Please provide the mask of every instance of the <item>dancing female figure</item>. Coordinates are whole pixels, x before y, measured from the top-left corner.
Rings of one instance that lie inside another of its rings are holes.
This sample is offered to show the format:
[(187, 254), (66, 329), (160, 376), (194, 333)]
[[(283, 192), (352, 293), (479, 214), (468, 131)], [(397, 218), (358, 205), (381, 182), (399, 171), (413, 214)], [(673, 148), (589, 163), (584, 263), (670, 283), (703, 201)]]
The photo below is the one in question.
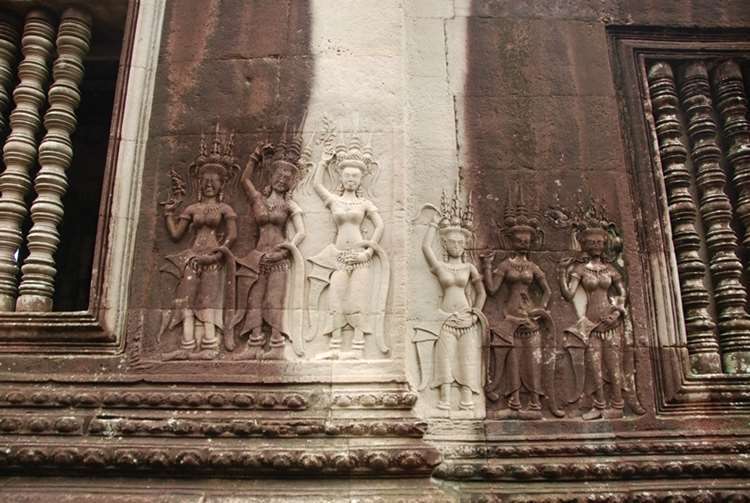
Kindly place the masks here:
[[(300, 160), (301, 140), (298, 136), (288, 143), (285, 131), (280, 144), (275, 147), (270, 144), (259, 145), (251, 155), (241, 180), (242, 186), (250, 202), (255, 221), (259, 229), (259, 236), (255, 249), (248, 255), (238, 260), (240, 275), (245, 268), (258, 274), (255, 283), (238, 280), (238, 284), (248, 286), (240, 289), (240, 298), (235, 323), (241, 324), (237, 335), (248, 337), (246, 350), (240, 353), (239, 358), (276, 360), (284, 359), (284, 343), (289, 339), (295, 352), (300, 357), (303, 353), (301, 338), (302, 324), (301, 307), (304, 285), (304, 261), (297, 247), (305, 237), (305, 232), (301, 209), (291, 198), (292, 191), (304, 172), (303, 164)], [(258, 191), (253, 181), (253, 175), (264, 160), (270, 161), (271, 180), (262, 193)], [(291, 238), (287, 239), (287, 227), (291, 227)]]
[[(437, 213), (429, 226), (422, 243), (422, 251), (432, 273), (437, 278), (443, 293), (437, 317), (434, 321), (422, 321), (416, 326), (413, 341), (416, 345), (421, 373), (421, 390), (431, 383), (431, 387), (439, 389), (439, 400), (436, 407), (448, 411), (451, 406), (450, 392), (453, 385), (457, 385), (460, 390), (459, 409), (471, 411), (474, 407), (474, 394), (481, 393), (482, 363), (482, 348), (487, 322), (481, 311), (486, 299), (482, 278), (475, 266), (465, 260), (467, 240), (471, 238), (471, 230), (473, 217), (469, 202), (465, 209), (459, 208), (457, 189), (449, 206), (444, 192), (440, 212), (430, 204), (422, 207), (434, 209)], [(445, 261), (438, 260), (431, 247), (438, 232), (445, 254)], [(473, 302), (466, 291), (470, 284), (473, 290)]]
[(234, 179), (239, 170), (232, 153), (233, 144), (231, 136), (226, 142), (220, 137), (218, 127), (210, 154), (202, 138), (199, 155), (189, 168), (189, 175), (198, 194), (198, 201), (184, 208), (177, 217), (174, 213), (181, 203), (185, 184), (176, 172), (172, 171), (173, 189), (169, 200), (163, 203), (167, 231), (172, 241), (179, 242), (188, 231), (192, 231), (193, 237), (191, 246), (183, 252), (166, 257), (167, 264), (160, 269), (177, 278), (178, 282), (172, 307), (163, 321), (158, 338), (168, 331), (182, 324), (182, 334), (178, 350), (163, 354), (163, 359), (213, 359), (218, 355), (220, 335), (225, 332), (225, 309), (228, 316), (227, 321), (231, 320), (231, 310), (234, 300), (233, 292), (235, 260), (230, 248), (237, 237), (236, 213), (230, 205), (224, 202), (224, 190), (228, 181)]
[[(311, 330), (312, 337), (317, 333), (330, 336), (329, 350), (316, 358), (322, 359), (361, 359), (364, 353), (365, 335), (374, 335), (378, 347), (383, 354), (389, 351), (384, 338), (384, 318), (390, 271), (388, 260), (379, 244), (384, 230), (384, 224), (378, 210), (372, 201), (364, 197), (363, 180), (375, 174), (378, 165), (373, 161), (370, 147), (361, 147), (360, 139), (354, 136), (348, 145), (341, 144), (326, 150), (313, 175), (313, 188), (331, 213), (336, 229), (335, 241), (309, 260), (312, 266), (310, 274), (310, 308), (318, 307), (324, 290), (328, 291), (328, 305), (323, 322)], [(342, 352), (343, 332), (348, 326), (353, 332), (350, 351)], [(335, 193), (326, 188), (323, 182), (324, 171), (332, 178), (340, 181)], [(364, 239), (361, 226), (368, 219), (374, 227), (370, 239)]]
[[(626, 301), (627, 297), (623, 276), (613, 257), (617, 237), (613, 224), (607, 220), (601, 207), (593, 207), (587, 210), (580, 209), (579, 214), (573, 223), (575, 232), (574, 240), (583, 250), (574, 257), (562, 260), (560, 270), (560, 284), (563, 297), (574, 305), (578, 318), (577, 324), (565, 330), (565, 346), (572, 361), (575, 380), (575, 393), (570, 401), (577, 401), (584, 393), (592, 396), (592, 408), (581, 417), (587, 420), (602, 418), (622, 418), (625, 403), (623, 391), (633, 398), (628, 402), (635, 413), (642, 414), (643, 410), (635, 396), (632, 351), (626, 351), (625, 334)], [(629, 353), (629, 360), (623, 357)]]
[[(528, 258), (533, 243), (541, 243), (543, 235), (539, 227), (538, 219), (532, 216), (522, 203), (515, 206), (509, 201), (505, 214), (504, 226), (501, 230), (512, 251), (493, 271), (492, 264), (495, 253), (483, 256), (483, 272), (485, 284), (490, 295), (496, 295), (503, 286), (507, 286), (507, 295), (503, 307), (502, 320), (491, 324), (491, 365), (489, 370), (491, 378), (486, 386), (487, 398), (493, 402), (505, 398), (509, 411), (505, 413), (511, 417), (534, 419), (542, 417), (540, 397), (546, 394), (542, 384), (543, 361), (545, 348), (542, 332), (554, 334), (551, 317), (547, 308), (552, 293), (542, 269)], [(529, 396), (525, 411), (521, 401), (521, 391), (525, 391)], [(533, 285), (541, 291), (541, 297), (535, 300), (531, 292)]]

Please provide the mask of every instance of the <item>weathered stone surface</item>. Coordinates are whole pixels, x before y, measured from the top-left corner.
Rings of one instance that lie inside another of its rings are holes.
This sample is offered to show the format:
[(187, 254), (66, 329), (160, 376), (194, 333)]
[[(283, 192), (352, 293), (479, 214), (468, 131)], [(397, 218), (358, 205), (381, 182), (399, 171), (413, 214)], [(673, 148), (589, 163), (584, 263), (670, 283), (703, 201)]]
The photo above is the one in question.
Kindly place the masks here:
[[(742, 249), (747, 128), (748, 15), (740, 2), (413, 0), (156, 0), (139, 4), (141, 29), (126, 38), (127, 95), (119, 95), (110, 156), (120, 158), (105, 187), (101, 214), (103, 267), (88, 313), (0, 314), (0, 460), (4, 498), (12, 501), (151, 500), (157, 493), (165, 501), (605, 501), (746, 499), (750, 444), (747, 366), (750, 338), (738, 321), (744, 311), (748, 254)], [(696, 347), (710, 338), (716, 359), (698, 373)], [(692, 328), (718, 318), (722, 329), (697, 341)], [(94, 9), (92, 58), (102, 54), (96, 44), (102, 10)], [(15, 14), (26, 8), (12, 0)]]

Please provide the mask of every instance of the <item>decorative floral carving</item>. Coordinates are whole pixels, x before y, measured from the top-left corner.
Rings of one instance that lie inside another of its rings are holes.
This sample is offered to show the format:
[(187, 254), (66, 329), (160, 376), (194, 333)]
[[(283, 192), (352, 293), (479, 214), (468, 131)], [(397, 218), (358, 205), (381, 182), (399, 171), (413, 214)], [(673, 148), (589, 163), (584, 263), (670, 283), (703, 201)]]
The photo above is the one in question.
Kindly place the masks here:
[[(355, 421), (272, 420), (235, 420), (227, 421), (203, 419), (203, 420), (184, 418), (180, 419), (156, 420), (119, 418), (113, 419), (95, 419), (91, 420), (87, 431), (93, 435), (112, 436), (145, 436), (238, 437), (303, 437), (326, 436), (350, 436), (357, 437), (366, 436), (416, 438), (421, 438), (426, 430), (426, 423), (412, 421), (398, 421), (376, 422), (359, 420)], [(28, 419), (18, 418), (12, 423), (4, 423), (10, 418), (4, 418), (0, 423), (0, 430), (9, 433), (37, 433)], [(53, 430), (50, 424), (43, 425), (50, 431), (63, 431), (58, 422)], [(81, 421), (74, 424), (81, 430)]]
[(128, 448), (41, 445), (33, 447), (10, 446), (3, 450), (0, 460), (5, 469), (37, 469), (52, 470), (73, 467), (80, 462), (91, 468), (112, 471), (130, 471), (147, 472), (159, 469), (159, 474), (192, 472), (215, 473), (245, 473), (248, 468), (267, 474), (304, 474), (310, 476), (346, 475), (375, 473), (421, 475), (428, 475), (440, 460), (437, 452), (429, 448), (406, 448), (354, 449), (348, 452), (320, 449), (313, 451), (302, 449), (271, 449), (259, 451), (249, 451), (216, 447), (209, 449), (204, 448), (188, 449), (177, 447), (159, 447), (143, 446)]
[(370, 393), (349, 394), (343, 393), (334, 394), (332, 402), (332, 406), (344, 408), (376, 408), (411, 409), (416, 403), (417, 399), (417, 395), (411, 392), (397, 393), (380, 393), (374, 392)]
[(205, 392), (185, 391), (181, 392), (165, 391), (144, 391), (140, 392), (108, 390), (62, 391), (54, 394), (36, 391), (32, 388), (25, 389), (13, 389), (0, 393), (0, 405), (8, 404), (16, 406), (36, 405), (43, 406), (70, 406), (78, 408), (111, 407), (119, 408), (128, 407), (167, 408), (228, 408), (251, 409), (282, 409), (301, 410), (307, 408), (309, 400), (309, 394), (292, 392), (264, 392), (260, 393), (219, 391)]

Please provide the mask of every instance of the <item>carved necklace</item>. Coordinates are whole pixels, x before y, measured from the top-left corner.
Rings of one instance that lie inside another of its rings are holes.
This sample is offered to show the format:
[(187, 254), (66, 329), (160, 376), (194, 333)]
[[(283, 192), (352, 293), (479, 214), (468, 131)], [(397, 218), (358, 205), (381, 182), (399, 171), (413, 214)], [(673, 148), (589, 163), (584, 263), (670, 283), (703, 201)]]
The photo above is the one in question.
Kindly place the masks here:
[(364, 203), (365, 200), (361, 198), (358, 198), (352, 201), (341, 199), (338, 201), (348, 207), (353, 207), (358, 206)]
[(220, 206), (216, 204), (204, 203), (203, 210), (203, 214), (204, 216), (208, 216), (210, 214), (220, 212)]
[(448, 263), (450, 262), (445, 262), (446, 265), (449, 270), (456, 274), (465, 269), (465, 263), (456, 264)]
[(511, 267), (518, 272), (522, 272), (526, 271), (529, 267), (529, 262), (523, 258), (511, 257), (509, 260)]
[(268, 211), (272, 212), (276, 210), (285, 208), (286, 204), (286, 200), (270, 200), (270, 198), (266, 198), (264, 203)]
[(595, 264), (591, 262), (587, 262), (584, 267), (595, 274), (600, 275), (608, 272), (608, 268), (607, 264), (599, 263), (601, 264)]

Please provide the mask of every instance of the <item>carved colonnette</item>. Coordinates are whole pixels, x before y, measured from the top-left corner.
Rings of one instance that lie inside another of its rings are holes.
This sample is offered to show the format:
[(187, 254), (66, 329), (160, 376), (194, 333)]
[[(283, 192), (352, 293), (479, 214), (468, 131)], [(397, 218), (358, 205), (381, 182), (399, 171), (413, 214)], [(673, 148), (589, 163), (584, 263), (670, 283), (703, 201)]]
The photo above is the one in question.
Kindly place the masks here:
[(19, 33), (17, 27), (17, 20), (11, 16), (0, 14), (0, 137), (4, 139), (9, 125), (8, 118), (8, 114), (11, 101), (12, 85), (14, 82), (14, 73), (18, 51), (18, 43)]
[[(741, 150), (743, 121), (738, 115), (743, 103), (731, 64), (745, 64), (738, 51), (748, 51), (748, 45), (730, 35), (705, 34), (689, 40), (675, 31), (658, 35), (638, 30), (613, 29), (611, 33), (617, 71), (625, 85), (621, 88), (633, 166), (630, 173), (643, 227), (638, 238), (644, 250), (644, 278), (650, 289), (649, 316), (656, 329), (655, 351), (657, 411), (672, 417), (704, 411), (717, 417), (746, 411), (748, 380), (742, 369), (745, 343), (748, 334), (744, 266), (747, 256), (737, 237), (744, 235), (744, 186), (742, 164), (737, 171), (732, 160)], [(722, 367), (716, 367), (716, 340)], [(708, 317), (703, 309), (708, 299)], [(641, 195), (655, 193), (656, 199)], [(718, 330), (711, 324), (718, 320)], [(717, 120), (726, 126), (722, 131)], [(716, 329), (715, 341), (710, 333)]]
[(707, 70), (705, 62), (688, 62), (680, 66), (680, 96), (687, 118), (687, 129), (691, 144), (691, 153), (696, 176), (696, 182), (700, 198), (700, 210), (706, 230), (705, 241), (710, 255), (709, 266), (714, 284), (714, 295), (716, 303), (720, 343), (722, 351), (723, 370), (728, 373), (744, 373), (750, 366), (747, 353), (750, 342), (750, 317), (746, 311), (747, 293), (741, 282), (742, 266), (736, 254), (737, 236), (731, 227), (732, 207), (726, 192), (726, 177), (720, 165), (722, 152), (719, 144), (718, 127), (712, 115), (713, 107)]
[(673, 238), (679, 275), (686, 330), (687, 346), (691, 359), (691, 369), (697, 373), (721, 372), (720, 355), (715, 323), (708, 309), (710, 298), (705, 282), (706, 266), (700, 252), (701, 244), (696, 225), (698, 221), (697, 203), (690, 190), (691, 182), (690, 172), (687, 166), (687, 148), (682, 139), (684, 133), (679, 118), (679, 101), (672, 67), (666, 62), (655, 62), (649, 67), (648, 74), (650, 95), (653, 103), (663, 171), (666, 184)]
[(68, 185), (66, 173), (73, 156), (71, 137), (77, 123), (75, 111), (80, 101), (80, 86), (84, 73), (83, 60), (89, 50), (92, 20), (89, 14), (79, 9), (69, 8), (62, 15), (58, 29), (56, 46), (58, 54), (52, 69), (53, 80), (48, 93), (49, 108), (43, 117), (46, 133), (39, 146), (39, 159), (40, 169), (36, 176), (35, 183), (36, 198), (31, 208), (32, 227), (27, 236), (29, 253), (24, 262), (16, 311), (52, 311), (52, 300), (56, 270), (54, 255), (59, 245), (60, 237), (58, 227), (61, 223), (64, 211), (62, 200)]
[(11, 311), (15, 309), (18, 268), (15, 257), (22, 242), (21, 224), (29, 211), (26, 207), (25, 198), (31, 186), (31, 168), (36, 159), (37, 151), (36, 135), (41, 125), (41, 110), (46, 101), (45, 88), (49, 72), (49, 62), (54, 44), (55, 28), (51, 16), (43, 10), (32, 10), (26, 17), (23, 33), (21, 50), (24, 56), (18, 68), (19, 83), (13, 92), (15, 107), (10, 117), (11, 132), (5, 143), (3, 157), (6, 168), (0, 176), (0, 218), (3, 223), (0, 233), (0, 311)]

